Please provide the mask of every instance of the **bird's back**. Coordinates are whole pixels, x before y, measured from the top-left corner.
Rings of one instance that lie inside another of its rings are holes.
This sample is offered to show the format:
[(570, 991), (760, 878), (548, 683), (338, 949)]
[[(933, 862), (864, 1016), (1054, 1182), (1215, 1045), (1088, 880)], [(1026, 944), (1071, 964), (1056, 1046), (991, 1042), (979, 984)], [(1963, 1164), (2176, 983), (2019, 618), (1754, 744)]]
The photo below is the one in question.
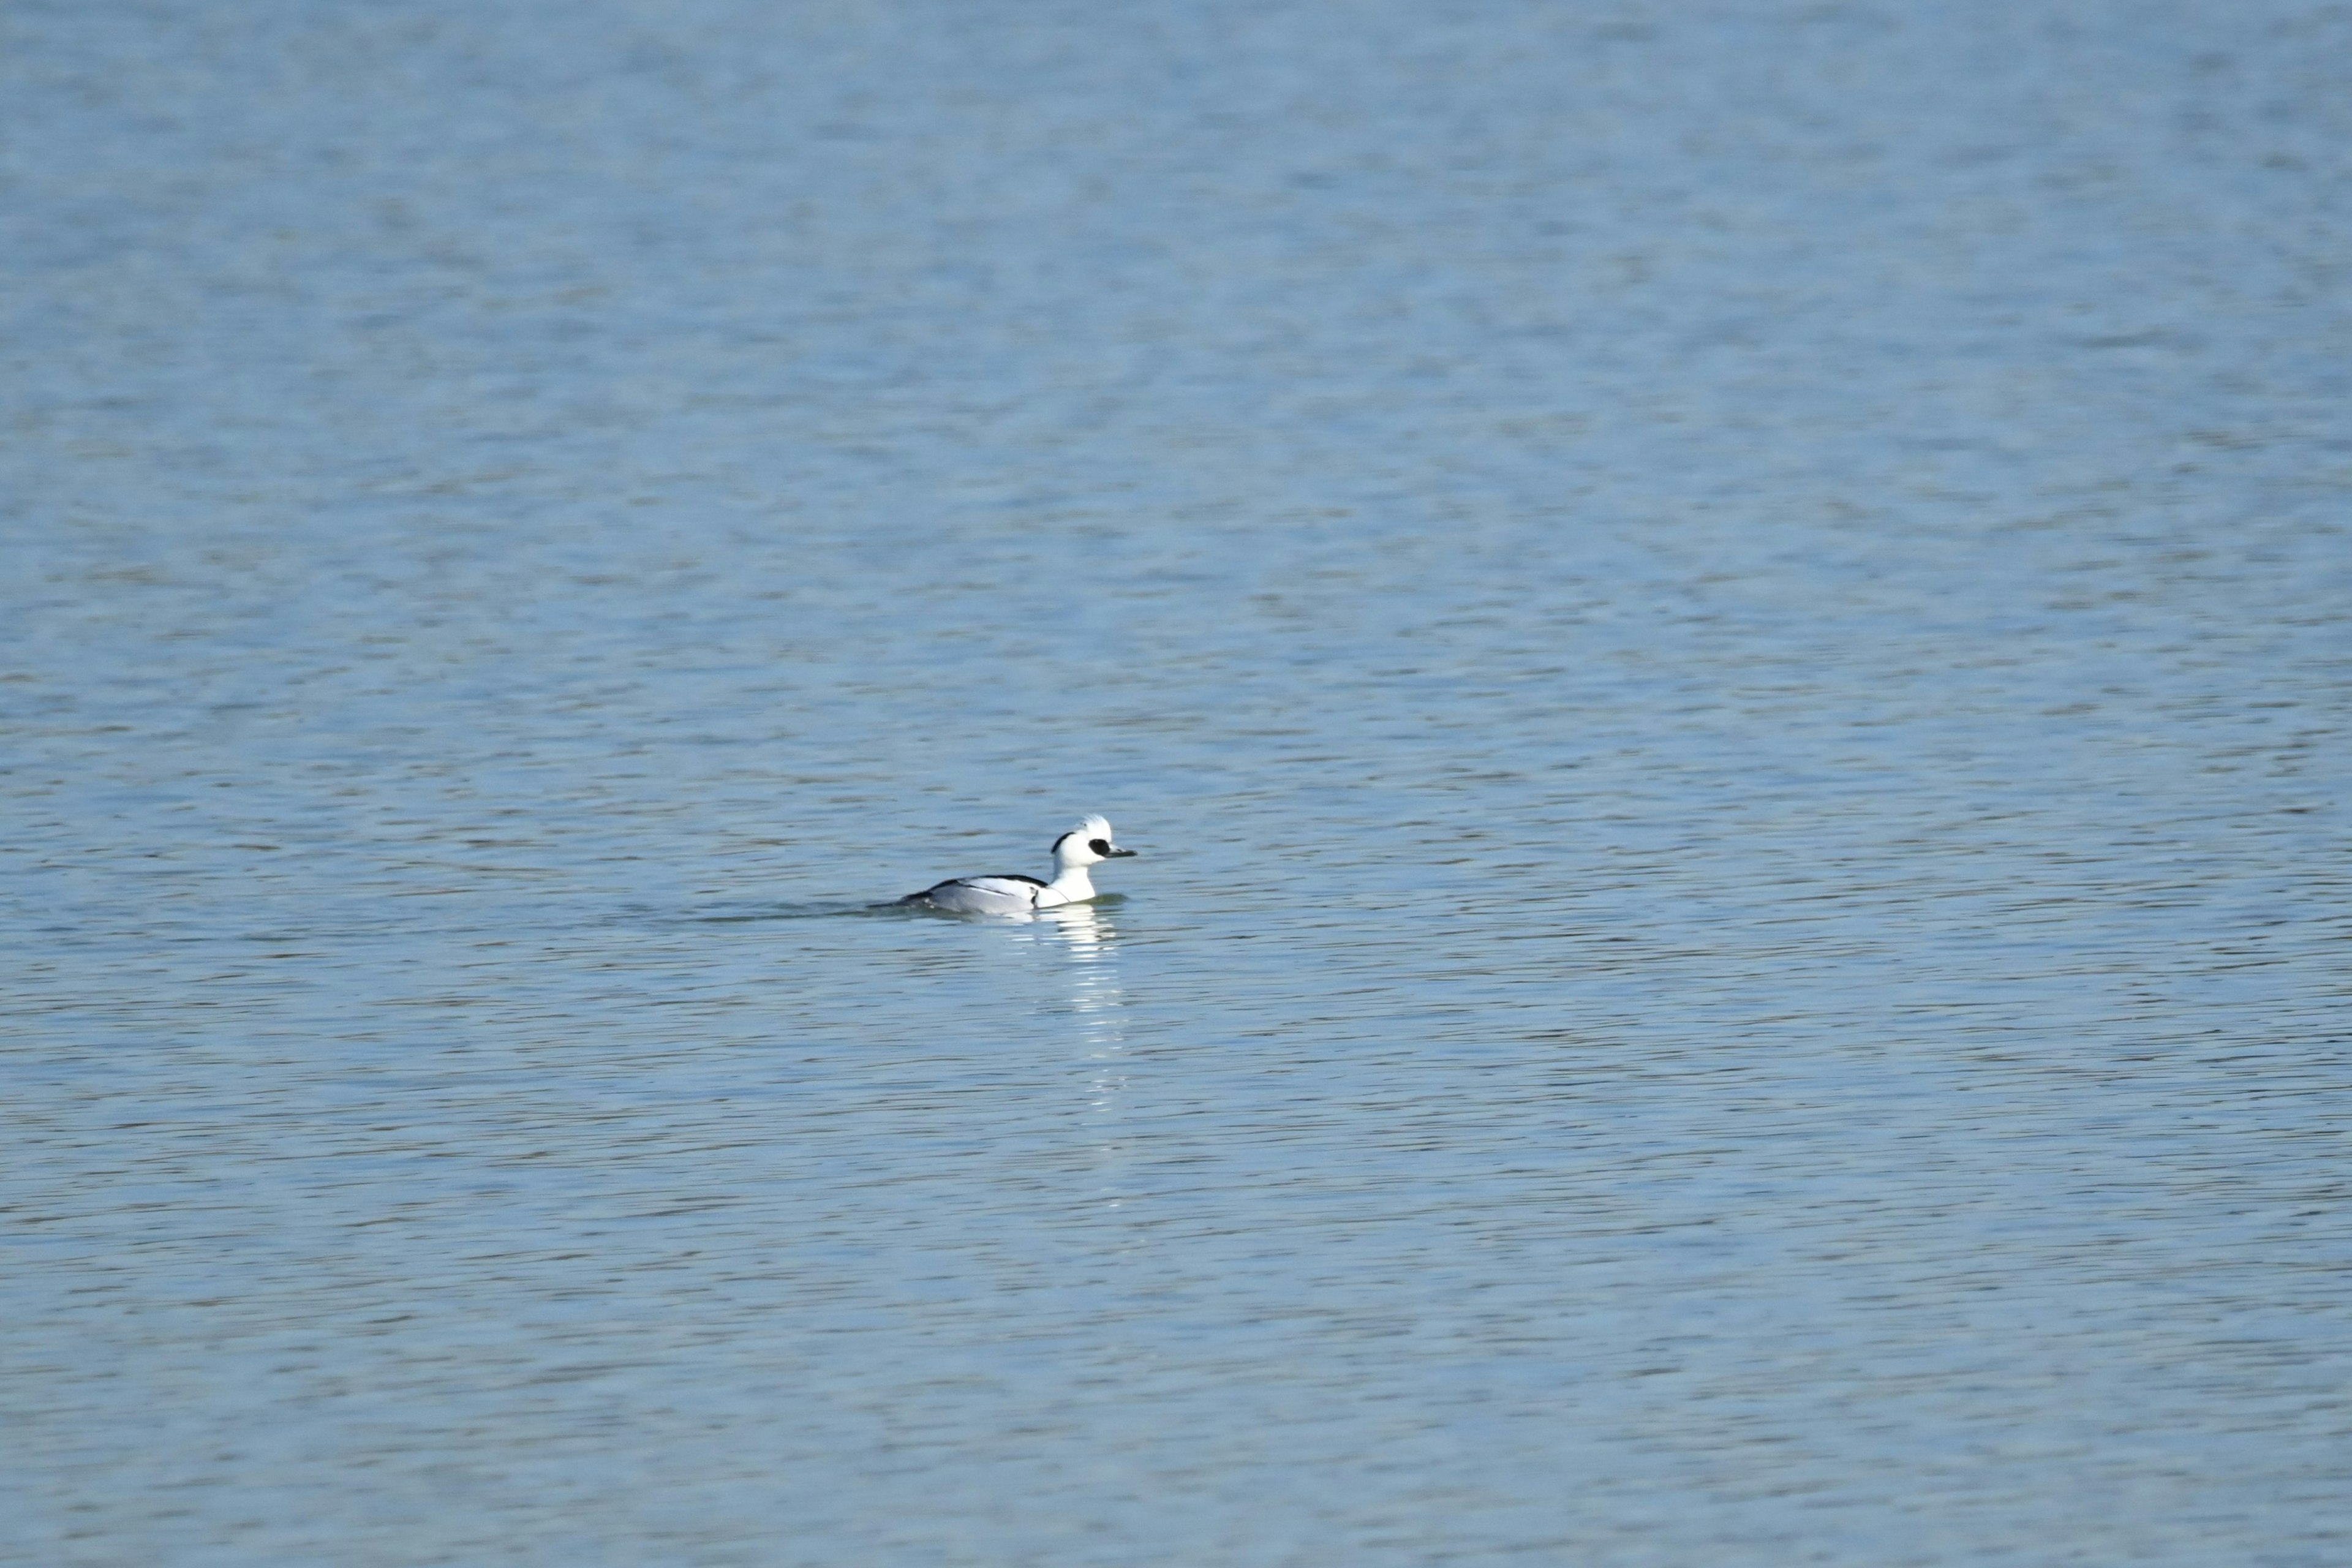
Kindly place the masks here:
[(905, 902), (961, 912), (1000, 912), (1010, 910), (1027, 910), (1036, 907), (1037, 895), (1046, 885), (1036, 879), (1017, 875), (955, 878), (908, 897)]

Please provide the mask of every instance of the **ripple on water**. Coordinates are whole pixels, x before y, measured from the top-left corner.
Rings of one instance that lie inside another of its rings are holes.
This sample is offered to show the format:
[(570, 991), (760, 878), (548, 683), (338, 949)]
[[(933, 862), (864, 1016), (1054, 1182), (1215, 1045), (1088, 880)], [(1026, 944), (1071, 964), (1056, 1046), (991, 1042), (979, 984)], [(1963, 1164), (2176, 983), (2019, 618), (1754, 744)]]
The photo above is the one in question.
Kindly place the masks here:
[[(2347, 1531), (2346, 968), (2343, 320), (2324, 309), (2342, 212), (2341, 16), (2266, 3), (2215, 19), (2114, 7), (1628, 13), (1203, 7), (1046, 23), (992, 6), (778, 10), (694, 0), (653, 29), (607, 6), (277, 18), (26, 13), (0, 59), (23, 128), (0, 273), (16, 312), (0, 668), (6, 1334), (22, 1490), (0, 1558), (46, 1563), (2325, 1563)], [(1106, 811), (1141, 851), (1100, 903), (1024, 922), (874, 907), (973, 867), (1015, 867), (1076, 811)]]

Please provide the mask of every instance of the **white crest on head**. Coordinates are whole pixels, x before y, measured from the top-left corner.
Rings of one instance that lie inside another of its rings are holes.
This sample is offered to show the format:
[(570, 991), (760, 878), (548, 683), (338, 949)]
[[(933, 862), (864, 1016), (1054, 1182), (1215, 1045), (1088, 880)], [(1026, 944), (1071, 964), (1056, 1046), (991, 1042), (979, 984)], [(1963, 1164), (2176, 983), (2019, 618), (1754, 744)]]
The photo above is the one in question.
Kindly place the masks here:
[[(1063, 867), (1081, 867), (1097, 864), (1107, 858), (1113, 836), (1108, 818), (1092, 814), (1080, 821), (1077, 826), (1056, 839), (1052, 849), (1057, 864)], [(1105, 847), (1097, 850), (1097, 844)]]

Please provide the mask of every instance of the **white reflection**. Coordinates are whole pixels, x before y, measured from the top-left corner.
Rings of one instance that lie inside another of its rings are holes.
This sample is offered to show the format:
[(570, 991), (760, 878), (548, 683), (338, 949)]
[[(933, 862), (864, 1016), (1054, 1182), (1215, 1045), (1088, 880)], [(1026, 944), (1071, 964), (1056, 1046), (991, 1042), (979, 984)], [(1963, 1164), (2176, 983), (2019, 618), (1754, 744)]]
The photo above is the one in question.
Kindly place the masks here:
[(1084, 1134), (1099, 1167), (1100, 1194), (1112, 1209), (1124, 1204), (1124, 1194), (1114, 1173), (1126, 1163), (1125, 1141), (1120, 1135), (1122, 1101), (1129, 1081), (1124, 995), (1119, 977), (1116, 925), (1108, 911), (1080, 903), (1036, 912), (1038, 923), (1052, 925), (1067, 947), (1068, 1015), (1076, 1021), (1075, 1043), (1084, 1063)]
[(1088, 903), (1077, 903), (1035, 911), (1033, 917), (1036, 922), (1055, 927), (1076, 953), (1082, 957), (1097, 955), (1116, 939), (1116, 927), (1106, 914)]
[(1036, 912), (1037, 922), (1051, 925), (1068, 948), (1069, 1009), (1080, 1024), (1080, 1043), (1087, 1048), (1090, 1058), (1124, 1051), (1123, 999), (1117, 959), (1117, 929), (1108, 914), (1085, 904)]

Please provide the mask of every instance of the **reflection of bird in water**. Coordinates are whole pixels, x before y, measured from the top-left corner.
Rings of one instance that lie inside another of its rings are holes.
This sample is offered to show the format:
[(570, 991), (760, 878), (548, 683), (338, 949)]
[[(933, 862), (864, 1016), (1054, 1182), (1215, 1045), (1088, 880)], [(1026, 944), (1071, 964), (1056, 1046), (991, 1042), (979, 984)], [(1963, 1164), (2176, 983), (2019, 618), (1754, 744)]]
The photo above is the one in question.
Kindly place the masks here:
[(1055, 840), (1051, 849), (1056, 872), (1050, 883), (1020, 875), (971, 877), (946, 880), (899, 902), (957, 913), (1024, 914), (1081, 903), (1097, 896), (1087, 868), (1109, 858), (1131, 858), (1136, 852), (1114, 847), (1111, 825), (1101, 816), (1092, 815)]
[(1128, 1189), (1120, 1174), (1129, 1163), (1123, 1104), (1129, 1086), (1129, 1049), (1125, 1022), (1126, 1001), (1119, 973), (1117, 927), (1109, 912), (1087, 904), (1076, 904), (1014, 917), (1054, 931), (1068, 949), (1064, 965), (1068, 985), (1066, 1007), (1053, 1010), (1070, 1025), (1067, 1039), (1079, 1054), (1084, 1078), (1081, 1136), (1103, 1182), (1097, 1196), (1116, 1210), (1125, 1203)]

